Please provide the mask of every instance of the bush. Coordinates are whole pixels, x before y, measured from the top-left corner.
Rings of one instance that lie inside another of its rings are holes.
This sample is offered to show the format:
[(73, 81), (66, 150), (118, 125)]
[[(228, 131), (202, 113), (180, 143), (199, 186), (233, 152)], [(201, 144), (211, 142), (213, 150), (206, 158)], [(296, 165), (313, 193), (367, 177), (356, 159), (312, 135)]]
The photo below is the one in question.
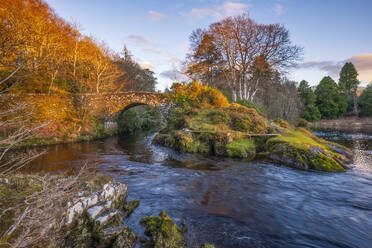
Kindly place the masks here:
[(234, 103), (233, 102), (226, 110), (229, 115), (231, 119), (231, 128), (237, 131), (253, 133), (266, 133), (268, 126), (266, 119), (257, 113), (255, 109), (250, 108)]
[(254, 108), (260, 115), (265, 116), (266, 116), (266, 112), (265, 108), (256, 103), (252, 102), (254, 101), (246, 100), (239, 100), (235, 102), (243, 106), (245, 106), (249, 108)]
[(193, 82), (188, 84), (184, 83), (183, 84), (179, 83), (174, 83), (171, 88), (171, 92), (168, 96), (170, 100), (176, 103), (177, 105), (182, 106), (188, 105), (194, 107), (225, 107), (229, 106), (227, 98), (218, 90), (214, 88), (208, 87), (196, 82)]

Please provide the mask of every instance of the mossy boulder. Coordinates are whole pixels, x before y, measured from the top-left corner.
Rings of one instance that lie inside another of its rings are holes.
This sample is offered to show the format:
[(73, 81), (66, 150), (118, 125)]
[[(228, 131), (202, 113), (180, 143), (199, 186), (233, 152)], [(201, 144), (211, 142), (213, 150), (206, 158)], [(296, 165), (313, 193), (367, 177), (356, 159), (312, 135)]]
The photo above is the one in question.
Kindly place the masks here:
[(352, 157), (352, 153), (348, 148), (325, 141), (316, 137), (309, 131), (303, 128), (296, 129), (283, 129), (280, 136), (270, 139), (266, 142), (267, 148), (270, 153), (269, 157), (273, 160), (292, 167), (304, 170), (337, 171), (345, 171), (346, 165), (351, 162)]
[(180, 228), (175, 224), (165, 211), (161, 211), (158, 217), (146, 217), (141, 220), (141, 223), (144, 223), (146, 227), (145, 234), (150, 237), (150, 239), (147, 244), (149, 247), (160, 248), (180, 248), (185, 246), (185, 242)]

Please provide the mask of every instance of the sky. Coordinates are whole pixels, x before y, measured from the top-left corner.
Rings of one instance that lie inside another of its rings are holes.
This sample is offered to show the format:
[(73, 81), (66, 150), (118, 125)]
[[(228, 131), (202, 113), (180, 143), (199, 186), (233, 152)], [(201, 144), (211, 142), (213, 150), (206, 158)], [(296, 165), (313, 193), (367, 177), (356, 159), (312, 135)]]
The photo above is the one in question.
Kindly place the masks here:
[(283, 24), (289, 31), (293, 44), (303, 47), (303, 58), (296, 67), (289, 70), (287, 77), (292, 80), (299, 81), (305, 79), (312, 85), (316, 85), (325, 76), (330, 76), (337, 80), (340, 68), (347, 61), (353, 62), (359, 73), (359, 78), (363, 86), (372, 81), (372, 0), (366, 0), (229, 0), (224, 1), (214, 0), (86, 0), (46, 0), (56, 13), (67, 21), (77, 23), (82, 33), (104, 41), (115, 51), (121, 52), (125, 44), (132, 54), (134, 59), (143, 67), (153, 70), (158, 80), (157, 90), (162, 90), (170, 86), (173, 81), (183, 80), (184, 76), (176, 72), (182, 70), (182, 65), (189, 47), (189, 36), (194, 29), (201, 28), (207, 28), (210, 24), (227, 16), (248, 13), (250, 17), (259, 23), (267, 24), (278, 23)]

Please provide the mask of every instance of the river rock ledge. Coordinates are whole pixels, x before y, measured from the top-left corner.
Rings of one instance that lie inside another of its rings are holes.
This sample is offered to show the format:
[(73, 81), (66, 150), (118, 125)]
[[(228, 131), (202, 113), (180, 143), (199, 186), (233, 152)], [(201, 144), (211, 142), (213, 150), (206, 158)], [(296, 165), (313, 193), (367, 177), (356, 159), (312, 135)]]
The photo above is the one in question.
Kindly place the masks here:
[(66, 217), (64, 221), (64, 226), (61, 231), (63, 238), (62, 237), (60, 247), (104, 247), (127, 248), (134, 246), (137, 238), (135, 234), (127, 227), (123, 223), (123, 219), (129, 216), (132, 211), (138, 206), (139, 201), (126, 202), (127, 188), (125, 184), (110, 181), (102, 186), (102, 190), (97, 192), (81, 192), (77, 198), (67, 204), (68, 208), (66, 213)]

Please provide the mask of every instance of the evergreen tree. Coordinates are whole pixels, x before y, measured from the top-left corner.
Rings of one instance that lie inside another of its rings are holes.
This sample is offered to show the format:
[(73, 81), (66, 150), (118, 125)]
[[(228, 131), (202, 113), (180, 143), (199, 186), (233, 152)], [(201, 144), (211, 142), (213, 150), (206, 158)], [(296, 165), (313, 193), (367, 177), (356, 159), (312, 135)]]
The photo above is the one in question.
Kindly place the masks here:
[(363, 92), (360, 97), (361, 113), (361, 115), (366, 116), (372, 116), (372, 81)]
[(309, 121), (319, 120), (321, 117), (321, 115), (317, 106), (316, 105), (316, 96), (312, 89), (310, 87), (307, 81), (303, 80), (302, 80), (299, 85), (298, 90), (300, 94), (300, 96), (304, 105), (304, 109), (302, 115), (302, 117)]
[(329, 119), (341, 117), (345, 115), (347, 106), (343, 98), (335, 81), (330, 77), (326, 75), (320, 82), (315, 91), (316, 99), (316, 103), (321, 114), (322, 118), (329, 118)]
[(358, 86), (359, 82), (357, 78), (358, 74), (358, 73), (354, 66), (351, 62), (347, 62), (342, 68), (340, 72), (339, 85), (341, 91), (348, 102), (350, 107), (351, 108), (348, 109), (353, 110), (354, 114), (358, 114), (357, 105), (358, 107), (357, 101), (357, 97), (356, 93)]

